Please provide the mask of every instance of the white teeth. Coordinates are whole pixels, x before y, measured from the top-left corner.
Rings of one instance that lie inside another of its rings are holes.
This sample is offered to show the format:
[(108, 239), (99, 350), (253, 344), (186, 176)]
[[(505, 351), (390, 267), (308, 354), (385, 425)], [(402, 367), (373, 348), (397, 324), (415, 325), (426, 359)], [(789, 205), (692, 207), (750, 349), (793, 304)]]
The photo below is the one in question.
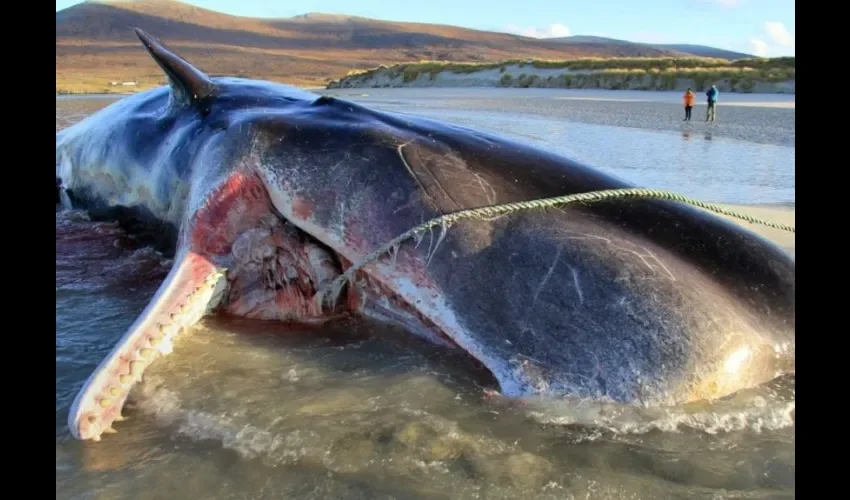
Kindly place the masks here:
[(178, 323), (174, 322), (175, 323), (170, 323), (164, 326), (163, 331), (166, 338), (172, 337), (178, 333), (180, 327)]
[[(122, 405), (132, 386), (141, 379), (146, 368), (157, 356), (172, 353), (174, 339), (181, 330), (200, 320), (204, 313), (216, 306), (228, 285), (223, 272), (216, 272), (211, 263), (201, 256), (188, 252), (175, 262), (168, 276), (143, 312), (80, 389), (69, 411), (68, 424), (74, 438), (100, 440), (101, 434), (110, 432), (110, 422), (103, 411)], [(199, 268), (210, 272), (198, 282), (193, 278)], [(94, 423), (89, 419), (87, 425), (83, 419), (96, 416)]]
[(166, 337), (158, 344), (157, 348), (162, 355), (167, 355), (173, 352), (173, 343), (171, 337)]

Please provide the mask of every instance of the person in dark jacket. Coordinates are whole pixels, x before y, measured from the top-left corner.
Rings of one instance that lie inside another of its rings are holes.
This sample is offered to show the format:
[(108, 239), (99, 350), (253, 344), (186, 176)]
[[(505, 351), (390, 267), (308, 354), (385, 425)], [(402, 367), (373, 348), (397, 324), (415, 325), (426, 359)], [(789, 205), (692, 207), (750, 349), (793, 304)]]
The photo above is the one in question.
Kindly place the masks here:
[(716, 116), (716, 107), (717, 99), (719, 92), (715, 85), (711, 85), (713, 86), (706, 92), (707, 100), (707, 109), (706, 122), (710, 121), (714, 123)]

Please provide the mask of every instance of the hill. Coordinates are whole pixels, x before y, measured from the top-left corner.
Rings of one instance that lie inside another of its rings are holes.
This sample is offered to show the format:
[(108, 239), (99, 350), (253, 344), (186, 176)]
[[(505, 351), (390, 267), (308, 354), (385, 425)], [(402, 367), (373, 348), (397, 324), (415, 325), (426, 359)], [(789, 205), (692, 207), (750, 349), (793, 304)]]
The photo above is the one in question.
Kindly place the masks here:
[(730, 60), (734, 60), (754, 58), (754, 55), (707, 46), (687, 44), (655, 44), (654, 47), (679, 52), (690, 55), (701, 57), (720, 58)]
[(577, 45), (592, 44), (605, 44), (623, 46), (640, 46), (644, 44), (623, 40), (604, 37), (584, 35), (573, 35), (570, 36), (551, 38), (549, 40), (567, 44)]
[(573, 44), (443, 25), (383, 21), (353, 16), (316, 13), (281, 19), (238, 17), (189, 5), (173, 0), (117, 1), (90, 1), (56, 12), (56, 69), (57, 91), (90, 92), (115, 90), (109, 82), (136, 81), (141, 88), (164, 82), (160, 70), (141, 48), (130, 27), (136, 26), (148, 31), (195, 64), (212, 74), (225, 74), (267, 79), (299, 85), (321, 86), (354, 70), (371, 68), (379, 65), (429, 60), (468, 62), (489, 62), (520, 58), (565, 59), (584, 57), (664, 57), (678, 54), (669, 50), (638, 44), (614, 44), (599, 40)]
[(626, 47), (636, 52), (652, 48), (666, 51), (671, 55), (678, 55), (684, 57), (702, 57), (719, 58), (729, 60), (735, 60), (753, 58), (753, 55), (708, 46), (689, 44), (648, 44), (603, 37), (578, 35), (554, 38), (549, 40), (580, 47), (592, 44), (596, 45), (605, 44), (612, 46)]

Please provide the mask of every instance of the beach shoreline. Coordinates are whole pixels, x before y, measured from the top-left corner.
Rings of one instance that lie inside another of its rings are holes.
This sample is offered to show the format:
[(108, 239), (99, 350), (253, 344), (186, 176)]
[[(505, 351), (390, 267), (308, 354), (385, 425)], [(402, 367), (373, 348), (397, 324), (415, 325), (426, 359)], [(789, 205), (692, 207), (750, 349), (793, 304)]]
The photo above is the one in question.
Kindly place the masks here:
[[(696, 100), (691, 121), (683, 121), (682, 94), (676, 91), (634, 91), (626, 90), (514, 88), (478, 88), (450, 89), (426, 88), (335, 89), (323, 90), (321, 94), (358, 103), (386, 111), (399, 112), (452, 121), (460, 125), (475, 123), (469, 120), (470, 113), (482, 117), (478, 126), (495, 121), (507, 124), (517, 112), (525, 119), (542, 119), (552, 126), (569, 127), (571, 123), (628, 128), (677, 134), (685, 141), (701, 141), (727, 139), (788, 148), (787, 153), (793, 156), (795, 143), (795, 97), (763, 94), (721, 94), (716, 122), (705, 122), (706, 106), (704, 100)], [(461, 115), (466, 116), (459, 121), (454, 118)]]

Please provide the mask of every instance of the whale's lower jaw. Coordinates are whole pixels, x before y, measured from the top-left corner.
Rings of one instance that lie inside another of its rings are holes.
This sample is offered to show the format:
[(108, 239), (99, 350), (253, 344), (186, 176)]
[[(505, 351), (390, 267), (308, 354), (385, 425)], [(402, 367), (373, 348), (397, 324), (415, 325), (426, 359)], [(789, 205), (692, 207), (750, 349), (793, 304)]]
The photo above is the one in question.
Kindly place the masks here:
[(87, 380), (77, 395), (70, 410), (68, 423), (71, 434), (78, 439), (99, 441), (101, 434), (113, 432), (112, 423), (123, 420), (121, 410), (132, 386), (141, 380), (143, 372), (157, 357), (170, 353), (174, 339), (183, 330), (198, 321), (210, 308), (220, 301), (226, 286), (226, 281), (213, 263), (202, 256), (188, 251), (178, 258), (166, 279), (144, 311)]

